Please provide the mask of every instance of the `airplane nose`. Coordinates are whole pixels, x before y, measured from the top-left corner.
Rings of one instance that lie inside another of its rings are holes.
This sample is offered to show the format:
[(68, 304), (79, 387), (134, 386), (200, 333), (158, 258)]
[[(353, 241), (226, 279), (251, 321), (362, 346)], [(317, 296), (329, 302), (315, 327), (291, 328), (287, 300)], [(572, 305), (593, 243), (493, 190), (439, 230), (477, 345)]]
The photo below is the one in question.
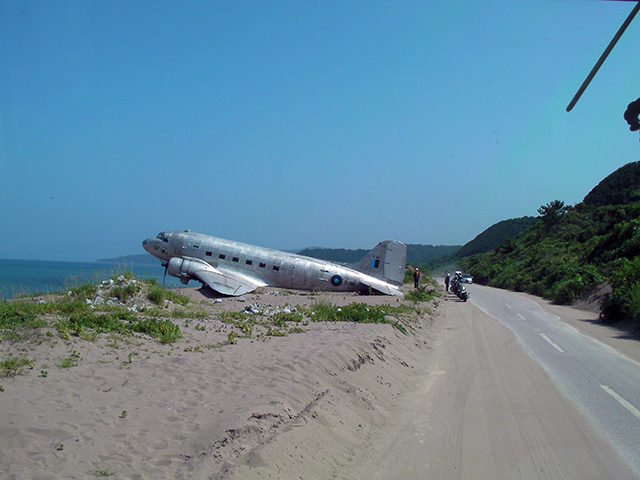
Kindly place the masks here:
[(151, 253), (152, 239), (145, 239), (142, 243), (143, 248), (148, 252)]
[(149, 253), (158, 258), (162, 260), (166, 259), (167, 253), (166, 244), (165, 244), (156, 238), (148, 238), (142, 242), (143, 248)]

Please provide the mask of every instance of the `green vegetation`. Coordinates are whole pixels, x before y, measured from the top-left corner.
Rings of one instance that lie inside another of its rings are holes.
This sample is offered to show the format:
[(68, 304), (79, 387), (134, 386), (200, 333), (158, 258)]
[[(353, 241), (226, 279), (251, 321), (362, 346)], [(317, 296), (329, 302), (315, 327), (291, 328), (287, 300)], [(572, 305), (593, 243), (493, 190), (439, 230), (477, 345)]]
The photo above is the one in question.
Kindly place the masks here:
[(181, 335), (179, 327), (166, 318), (162, 320), (155, 318), (147, 318), (145, 319), (139, 319), (131, 324), (131, 330), (140, 333), (144, 333), (158, 339), (162, 343), (174, 343)]
[(564, 202), (559, 200), (555, 200), (545, 205), (542, 206), (537, 210), (541, 217), (543, 222), (548, 226), (555, 224), (561, 216), (569, 211), (569, 207), (564, 205)]
[[(151, 282), (147, 283), (135, 280), (132, 274), (121, 274), (117, 276), (121, 281), (106, 281), (99, 285), (81, 285), (71, 288), (64, 294), (54, 295), (49, 301), (41, 300), (38, 304), (29, 298), (0, 301), (0, 334), (8, 338), (19, 339), (29, 335), (35, 329), (47, 327), (57, 330), (60, 337), (67, 340), (73, 336), (89, 339), (95, 338), (95, 334), (116, 333), (122, 335), (130, 335), (134, 333), (143, 333), (151, 336), (163, 343), (174, 343), (180, 336), (179, 327), (167, 319), (158, 319), (164, 312), (151, 310), (142, 314), (127, 308), (123, 305), (145, 289), (161, 288)], [(109, 295), (113, 302), (91, 302), (106, 285), (110, 285)], [(184, 305), (189, 302), (186, 298), (171, 292), (166, 292), (163, 297)]]
[(20, 358), (16, 357), (10, 357), (0, 362), (0, 376), (4, 378), (5, 377), (13, 377), (22, 374), (26, 366), (33, 368), (34, 361), (30, 359), (24, 357)]
[(110, 477), (116, 474), (106, 469), (99, 469), (95, 471), (94, 474), (97, 477)]
[(16, 302), (0, 301), (0, 331), (27, 328), (38, 328), (46, 325), (45, 321), (38, 317), (40, 310), (36, 304), (24, 302)]
[[(187, 297), (166, 290), (153, 281), (140, 281), (129, 275), (120, 275), (116, 278), (89, 285), (78, 285), (60, 293), (0, 301), (0, 341), (7, 340), (8, 347), (23, 341), (36, 345), (47, 341), (54, 345), (61, 341), (70, 347), (70, 353), (60, 357), (52, 363), (39, 365), (39, 378), (47, 378), (52, 364), (61, 369), (71, 369), (81, 363), (82, 341), (94, 342), (103, 335), (102, 345), (118, 350), (129, 344), (141, 345), (136, 338), (141, 334), (147, 335), (165, 344), (173, 344), (182, 337), (181, 328), (172, 320), (180, 317), (182, 328), (209, 333), (212, 328), (219, 334), (216, 344), (190, 344), (195, 338), (187, 336), (182, 347), (183, 352), (204, 353), (206, 349), (214, 349), (237, 344), (241, 338), (256, 340), (305, 332), (304, 328), (311, 321), (374, 323), (390, 324), (405, 334), (418, 326), (418, 317), (429, 310), (419, 306), (419, 302), (432, 301), (438, 294), (434, 289), (426, 290), (429, 284), (436, 285), (428, 276), (423, 277), (423, 288), (411, 294), (405, 299), (396, 298), (397, 305), (370, 305), (355, 303), (340, 307), (319, 301), (310, 308), (288, 305), (275, 307), (255, 304), (241, 307), (243, 311), (218, 311), (214, 304), (192, 304)], [(33, 369), (36, 361), (20, 356), (9, 356), (0, 365), (0, 377), (20, 375), (26, 366)], [(120, 368), (128, 368), (137, 353), (116, 352), (116, 360), (120, 359)], [(18, 349), (28, 349), (29, 345), (19, 345)], [(204, 319), (192, 323), (190, 319)], [(165, 354), (171, 356), (173, 348)]]
[(421, 311), (415, 307), (410, 307), (404, 304), (394, 307), (387, 305), (369, 305), (362, 303), (354, 303), (339, 307), (333, 305), (327, 302), (317, 302), (304, 312), (315, 321), (335, 322), (340, 321), (362, 323), (386, 323), (392, 325), (405, 334), (408, 333), (407, 328), (412, 313), (421, 313)]
[(180, 305), (185, 306), (188, 304), (188, 299), (184, 296), (164, 288), (157, 283), (156, 279), (152, 279), (145, 281), (149, 286), (149, 290), (146, 297), (155, 304), (161, 306), (167, 300)]
[(632, 204), (640, 200), (640, 162), (632, 162), (615, 171), (600, 182), (584, 199), (584, 203), (594, 207)]
[(501, 245), (505, 240), (513, 238), (525, 231), (534, 224), (539, 221), (539, 217), (534, 217), (527, 216), (523, 217), (506, 220), (497, 223), (488, 228), (478, 235), (472, 240), (449, 255), (444, 256), (433, 259), (426, 263), (419, 265), (427, 271), (452, 271), (457, 269), (456, 265), (460, 259), (474, 255), (489, 252)]
[[(627, 319), (640, 321), (640, 228), (640, 198), (640, 161), (624, 167), (608, 177), (586, 197), (585, 201), (573, 207), (565, 206), (563, 202), (556, 200), (538, 209), (543, 219), (512, 239), (508, 239), (491, 252), (464, 258), (459, 262), (459, 266), (473, 275), (475, 282), (507, 289), (527, 292), (550, 299), (560, 304), (571, 304), (602, 288), (610, 288), (601, 305), (603, 317), (607, 320)], [(602, 204), (610, 201), (616, 204)], [(628, 179), (636, 179), (634, 184)]]
[(421, 302), (428, 302), (438, 297), (442, 296), (437, 290), (433, 289), (428, 289), (424, 286), (417, 289), (412, 290), (404, 297), (408, 300), (416, 303)]
[(63, 359), (58, 363), (58, 367), (62, 369), (73, 368), (71, 367), (77, 366), (80, 360), (80, 353), (74, 350), (73, 350), (70, 356)]
[(536, 217), (525, 216), (524, 217), (506, 220), (496, 223), (484, 231), (462, 247), (457, 251), (455, 257), (458, 259), (468, 256), (487, 252), (496, 248), (507, 239), (516, 237), (518, 234), (526, 230), (540, 219)]
[(132, 297), (136, 295), (141, 289), (141, 284), (137, 282), (135, 283), (130, 283), (122, 287), (116, 286), (111, 290), (111, 294), (116, 298), (122, 302), (125, 303)]

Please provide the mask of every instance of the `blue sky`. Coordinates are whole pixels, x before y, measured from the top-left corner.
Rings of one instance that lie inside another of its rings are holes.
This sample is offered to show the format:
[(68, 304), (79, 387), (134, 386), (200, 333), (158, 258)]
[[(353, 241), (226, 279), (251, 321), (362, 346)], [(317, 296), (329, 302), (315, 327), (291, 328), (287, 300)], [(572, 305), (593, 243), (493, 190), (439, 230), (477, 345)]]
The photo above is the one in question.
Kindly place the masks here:
[(420, 244), (464, 244), (493, 224), (504, 219), (537, 214), (536, 208), (557, 198), (571, 205), (579, 202), (599, 181), (626, 163), (638, 160), (639, 135), (629, 131), (622, 116), (627, 104), (640, 96), (637, 70), (640, 18), (633, 22), (573, 111), (564, 111), (576, 90), (632, 8), (633, 2), (575, 0), (423, 1), (91, 1), (0, 1), (0, 191), (1, 259), (89, 260), (143, 252), (141, 241), (163, 230), (186, 229), (272, 248), (289, 249), (308, 247), (369, 248), (385, 238)]

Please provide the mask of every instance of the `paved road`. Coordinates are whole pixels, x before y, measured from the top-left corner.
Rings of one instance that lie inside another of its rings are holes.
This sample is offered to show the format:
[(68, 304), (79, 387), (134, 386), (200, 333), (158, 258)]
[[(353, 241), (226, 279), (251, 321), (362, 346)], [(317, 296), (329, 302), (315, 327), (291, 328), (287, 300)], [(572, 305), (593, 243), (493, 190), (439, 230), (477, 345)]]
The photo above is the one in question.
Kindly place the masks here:
[(640, 478), (640, 364), (624, 356), (614, 349), (601, 343), (559, 320), (557, 313), (550, 313), (540, 305), (525, 297), (506, 291), (471, 284), (469, 288), (474, 304), (512, 330), (525, 350), (549, 375), (560, 390), (581, 408), (602, 434), (610, 441)]
[(471, 302), (461, 302), (449, 294), (442, 299), (439, 318), (430, 333), (433, 348), (411, 390), (403, 395), (389, 419), (360, 450), (361, 454), (344, 471), (344, 479), (499, 479), (638, 479), (637, 455), (632, 446), (633, 438), (640, 438), (633, 409), (637, 405), (638, 365), (556, 320), (535, 302), (507, 292), (471, 285)]

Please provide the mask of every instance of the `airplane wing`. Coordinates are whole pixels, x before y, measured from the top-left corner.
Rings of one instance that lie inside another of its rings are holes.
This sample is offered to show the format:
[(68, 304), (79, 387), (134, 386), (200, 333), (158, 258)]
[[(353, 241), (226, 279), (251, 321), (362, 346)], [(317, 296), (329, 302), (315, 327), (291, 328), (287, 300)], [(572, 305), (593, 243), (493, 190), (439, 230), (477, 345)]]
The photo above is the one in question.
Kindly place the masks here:
[(186, 257), (182, 259), (175, 257), (170, 260), (168, 268), (170, 274), (179, 278), (181, 277), (194, 278), (208, 286), (213, 290), (225, 295), (235, 296), (239, 296), (252, 291), (261, 286), (265, 286), (265, 284), (240, 274), (224, 270), (217, 269), (205, 262), (199, 259)]
[(237, 276), (229, 272), (203, 270), (199, 270), (193, 274), (201, 281), (212, 289), (224, 295), (239, 296), (254, 290), (260, 285), (250, 281), (248, 279)]
[(361, 278), (360, 282), (378, 292), (387, 295), (403, 296), (404, 294), (397, 288), (392, 285), (382, 282), (378, 281), (375, 279)]

